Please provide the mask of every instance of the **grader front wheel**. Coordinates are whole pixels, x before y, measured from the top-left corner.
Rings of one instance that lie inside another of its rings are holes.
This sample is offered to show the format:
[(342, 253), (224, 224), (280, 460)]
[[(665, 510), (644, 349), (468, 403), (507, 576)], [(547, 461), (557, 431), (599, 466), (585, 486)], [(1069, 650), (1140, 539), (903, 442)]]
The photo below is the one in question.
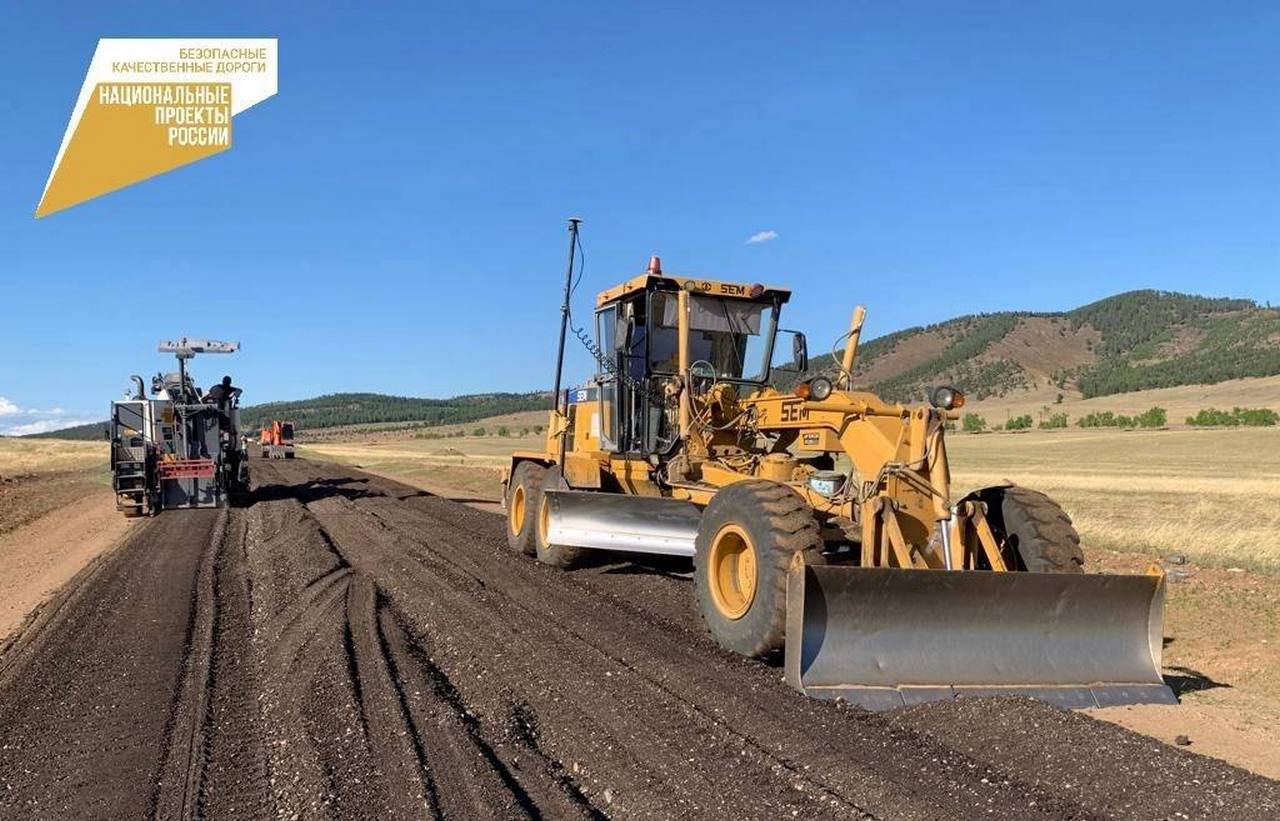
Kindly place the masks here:
[(787, 568), (795, 552), (817, 551), (822, 547), (817, 524), (809, 507), (794, 490), (773, 482), (754, 480), (735, 483), (719, 491), (704, 511), (696, 540), (694, 563), (695, 595), (704, 622), (717, 641), (727, 649), (749, 656), (767, 656), (781, 649), (784, 640)]
[(735, 620), (745, 615), (752, 605), (757, 591), (758, 572), (758, 560), (755, 546), (750, 536), (740, 525), (726, 524), (712, 537), (708, 565), (708, 589), (717, 611), (728, 619)]
[(569, 569), (580, 563), (586, 552), (583, 548), (551, 543), (549, 536), (551, 524), (551, 505), (542, 489), (557, 489), (562, 485), (560, 468), (553, 467), (545, 471), (538, 497), (535, 516), (529, 517), (536, 519), (534, 544), (537, 558), (543, 564), (562, 569)]
[(542, 466), (532, 462), (521, 462), (516, 467), (509, 482), (506, 501), (508, 524), (507, 531), (508, 543), (513, 551), (529, 556), (534, 556), (536, 552), (535, 541), (536, 516), (541, 496), (541, 489), (545, 471)]

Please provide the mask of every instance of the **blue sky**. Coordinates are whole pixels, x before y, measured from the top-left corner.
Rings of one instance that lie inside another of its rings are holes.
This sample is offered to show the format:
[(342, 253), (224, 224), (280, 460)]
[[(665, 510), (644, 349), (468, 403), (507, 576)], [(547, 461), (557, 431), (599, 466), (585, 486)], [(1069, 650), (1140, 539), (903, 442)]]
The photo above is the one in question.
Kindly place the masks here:
[[(155, 341), (182, 334), (241, 340), (242, 354), (195, 361), (194, 372), (207, 383), (231, 371), (251, 403), (353, 389), (426, 396), (550, 386), (567, 215), (582, 215), (588, 267), (575, 308), (585, 318), (594, 292), (640, 270), (654, 252), (671, 272), (791, 285), (797, 292), (783, 324), (808, 331), (816, 351), (841, 332), (855, 301), (869, 305), (871, 335), (976, 311), (1067, 308), (1123, 290), (1149, 287), (1280, 301), (1280, 7), (1273, 3), (647, 3), (628, 10), (580, 4), (420, 3), (403, 4), (23, 4), (6, 12), (0, 61), (8, 78), (0, 103), (0, 427), (100, 417), (132, 373), (169, 368)], [(281, 63), (279, 95), (237, 117), (232, 151), (38, 221), (31, 216), (99, 36), (277, 36)], [(590, 372), (589, 360), (572, 342), (571, 382)]]

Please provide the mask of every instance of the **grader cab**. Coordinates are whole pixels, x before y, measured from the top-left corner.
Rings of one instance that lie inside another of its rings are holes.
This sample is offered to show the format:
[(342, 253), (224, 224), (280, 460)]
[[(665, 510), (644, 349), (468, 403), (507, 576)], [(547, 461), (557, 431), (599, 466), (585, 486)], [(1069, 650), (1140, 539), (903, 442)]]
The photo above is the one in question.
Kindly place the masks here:
[(697, 606), (709, 631), (722, 646), (747, 656), (769, 657), (784, 650), (786, 681), (811, 696), (845, 699), (872, 709), (967, 695), (1022, 693), (1070, 706), (1176, 701), (1160, 675), (1163, 579), (1159, 572), (1130, 576), (1085, 574), (1078, 536), (1067, 514), (1045, 494), (1013, 485), (982, 488), (958, 497), (952, 490), (945, 427), (965, 400), (951, 385), (932, 390), (929, 405), (901, 405), (854, 388), (852, 373), (864, 312), (857, 308), (841, 357), (830, 375), (811, 375), (804, 335), (778, 327), (787, 289), (666, 274), (655, 256), (646, 272), (598, 295), (595, 314), (599, 371), (585, 387), (557, 393), (544, 450), (515, 452), (504, 480), (510, 546), (555, 567), (570, 568), (592, 549), (691, 557)]

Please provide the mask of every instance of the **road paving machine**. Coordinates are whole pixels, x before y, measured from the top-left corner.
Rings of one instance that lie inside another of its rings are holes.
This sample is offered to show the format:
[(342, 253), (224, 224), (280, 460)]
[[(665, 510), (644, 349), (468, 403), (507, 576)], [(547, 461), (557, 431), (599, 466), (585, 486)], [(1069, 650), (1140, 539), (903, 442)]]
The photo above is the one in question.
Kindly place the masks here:
[[(805, 335), (778, 327), (787, 288), (668, 274), (655, 256), (645, 272), (599, 294), (595, 304), (596, 340), (572, 323), (570, 310), (579, 221), (573, 220), (552, 411), (544, 448), (514, 452), (503, 478), (511, 549), (567, 569), (593, 550), (690, 556), (696, 602), (705, 625), (722, 647), (751, 657), (783, 656), (786, 682), (812, 697), (841, 698), (872, 710), (973, 695), (1024, 694), (1071, 707), (1177, 701), (1160, 674), (1164, 579), (1157, 567), (1145, 575), (1085, 574), (1078, 534), (1066, 512), (1044, 493), (1007, 483), (956, 494), (951, 482), (945, 431), (965, 402), (962, 390), (946, 384), (930, 390), (927, 404), (893, 403), (854, 386), (853, 369), (865, 312), (859, 307), (825, 374), (810, 373)], [(599, 364), (586, 386), (560, 392), (567, 329), (580, 336)]]
[(206, 392), (197, 387), (187, 369), (187, 361), (199, 354), (238, 352), (240, 343), (187, 338), (174, 341), (162, 341), (157, 350), (176, 355), (178, 371), (153, 377), (149, 399), (141, 376), (133, 376), (134, 389), (127, 398), (113, 402), (106, 435), (112, 445), (110, 461), (118, 508), (127, 517), (151, 515), (170, 508), (226, 507), (248, 490), (248, 462), (239, 422), (240, 389), (232, 386), (229, 376)]

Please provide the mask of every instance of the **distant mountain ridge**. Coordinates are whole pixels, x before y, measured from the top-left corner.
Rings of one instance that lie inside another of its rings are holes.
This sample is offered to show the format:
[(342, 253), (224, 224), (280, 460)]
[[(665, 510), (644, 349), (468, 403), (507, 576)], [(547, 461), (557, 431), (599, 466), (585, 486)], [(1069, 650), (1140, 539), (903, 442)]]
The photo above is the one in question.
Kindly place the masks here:
[(536, 409), (549, 409), (551, 402), (549, 391), (525, 393), (490, 393), (462, 395), (446, 399), (438, 399), (392, 396), (374, 393), (347, 393), (329, 394), (309, 399), (267, 403), (241, 408), (241, 421), (246, 428), (255, 429), (265, 421), (276, 419), (289, 419), (295, 421), (300, 429), (319, 428), (372, 423), (417, 422), (429, 426), (465, 423), (492, 416)]
[[(257, 430), (264, 422), (274, 419), (292, 420), (302, 430), (361, 424), (414, 422), (425, 426), (461, 424), (493, 416), (530, 410), (550, 408), (550, 392), (469, 394), (445, 399), (433, 399), (395, 396), (373, 393), (335, 393), (302, 400), (274, 402), (242, 407), (241, 422), (245, 430)], [(98, 422), (38, 435), (44, 438), (89, 440), (102, 438), (104, 422)]]
[[(854, 374), (856, 383), (893, 400), (921, 400), (931, 385), (954, 384), (977, 399), (1048, 389), (1070, 396), (1088, 398), (1151, 388), (1217, 383), (1228, 379), (1280, 375), (1280, 311), (1246, 299), (1214, 298), (1153, 290), (1140, 290), (1120, 294), (1065, 312), (1004, 312), (964, 316), (933, 325), (906, 329), (869, 341), (861, 347)], [(817, 369), (833, 370), (836, 366), (829, 355), (814, 361)]]
[[(893, 400), (922, 401), (931, 385), (954, 384), (976, 400), (1034, 393), (1052, 402), (1055, 396), (1090, 398), (1152, 388), (1217, 383), (1231, 379), (1280, 375), (1280, 310), (1247, 299), (1215, 298), (1155, 290), (1125, 292), (1064, 312), (1002, 312), (963, 316), (931, 325), (905, 329), (862, 343), (855, 368), (855, 382)], [(412, 422), (428, 425), (461, 424), (492, 416), (550, 407), (550, 393), (484, 393), (437, 400), (370, 393), (338, 393), (302, 400), (261, 404), (241, 409), (246, 429), (254, 429), (265, 420), (288, 417), (304, 429), (357, 424)], [(102, 436), (100, 422), (43, 435), (59, 438), (94, 439)], [(814, 358), (810, 369), (830, 372), (836, 369), (830, 354)]]

